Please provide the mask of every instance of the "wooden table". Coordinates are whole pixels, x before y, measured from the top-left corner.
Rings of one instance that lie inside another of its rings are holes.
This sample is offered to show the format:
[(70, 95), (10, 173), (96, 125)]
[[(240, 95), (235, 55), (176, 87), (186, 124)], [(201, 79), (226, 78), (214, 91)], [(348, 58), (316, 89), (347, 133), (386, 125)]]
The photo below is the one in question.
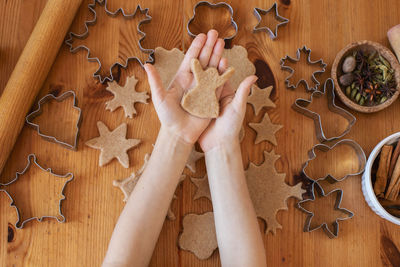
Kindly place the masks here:
[[(40, 164), (59, 173), (71, 171), (75, 174), (75, 180), (68, 185), (65, 192), (67, 198), (62, 207), (68, 223), (60, 224), (53, 220), (27, 223), (24, 229), (19, 230), (10, 225), (16, 221), (16, 214), (5, 194), (0, 194), (0, 231), (1, 235), (0, 254), (0, 266), (99, 266), (105, 254), (114, 225), (124, 205), (122, 193), (111, 184), (114, 179), (122, 179), (141, 166), (145, 153), (150, 153), (160, 125), (152, 105), (137, 105), (138, 115), (133, 119), (125, 119), (122, 109), (112, 113), (105, 110), (105, 101), (112, 97), (97, 80), (91, 76), (98, 66), (85, 60), (86, 52), (70, 53), (67, 46), (63, 45), (41, 91), (40, 97), (49, 92), (61, 92), (72, 89), (76, 91), (79, 105), (82, 109), (83, 115), (78, 151), (74, 152), (40, 138), (34, 130), (25, 126), (0, 178), (1, 183), (9, 181), (26, 166), (26, 158), (29, 153), (35, 153)], [(276, 169), (287, 173), (287, 183), (294, 184), (307, 157), (307, 151), (318, 142), (315, 136), (313, 121), (292, 110), (291, 106), (296, 98), (308, 96), (303, 87), (294, 90), (286, 90), (283, 80), (288, 74), (280, 69), (279, 60), (288, 53), (294, 57), (297, 48), (306, 45), (312, 49), (312, 59), (323, 58), (328, 64), (327, 72), (319, 79), (329, 77), (330, 67), (337, 52), (349, 42), (365, 39), (376, 41), (388, 46), (386, 31), (400, 22), (400, 2), (395, 0), (368, 1), (288, 0), (279, 2), (279, 13), (291, 20), (288, 25), (279, 29), (278, 39), (273, 41), (264, 33), (252, 34), (252, 28), (257, 23), (252, 11), (254, 7), (269, 8), (274, 1), (230, 1), (234, 10), (234, 18), (239, 26), (239, 31), (233, 43), (245, 46), (249, 52), (249, 58), (254, 62), (259, 59), (268, 62), (277, 85), (272, 97), (278, 108), (267, 110), (273, 122), (285, 125), (277, 134), (278, 146), (274, 147), (266, 141), (254, 146), (255, 132), (246, 126), (246, 136), (242, 145), (245, 166), (251, 161), (259, 165), (263, 160), (262, 151), (274, 149), (281, 157)], [(269, 266), (400, 266), (400, 228), (380, 218), (367, 206), (361, 191), (360, 177), (352, 177), (340, 185), (345, 191), (342, 205), (355, 213), (354, 219), (341, 223), (339, 238), (330, 241), (321, 230), (310, 233), (302, 233), (305, 215), (294, 207), (295, 201), (290, 198), (288, 211), (278, 212), (277, 218), (284, 228), (275, 234), (263, 235)], [(132, 13), (138, 3), (149, 8), (153, 21), (142, 27), (148, 35), (143, 43), (148, 49), (162, 46), (168, 49), (175, 47), (186, 49), (191, 40), (186, 31), (186, 24), (193, 11), (195, 0), (163, 1), (150, 0), (136, 1), (108, 0), (108, 6), (111, 11), (121, 7)], [(220, 266), (218, 251), (207, 261), (200, 261), (191, 253), (177, 249), (177, 240), (181, 227), (183, 214), (192, 213), (202, 213), (213, 208), (207, 199), (192, 200), (196, 187), (187, 179), (177, 189), (177, 198), (171, 206), (178, 218), (174, 221), (166, 221), (151, 262), (151, 266)], [(0, 91), (4, 87), (46, 1), (0, 0)], [(100, 119), (113, 129), (123, 122), (128, 122), (128, 137), (143, 139), (140, 147), (129, 152), (131, 167), (125, 170), (116, 160), (103, 167), (98, 167), (98, 151), (84, 145), (85, 141), (97, 136), (96, 123)], [(380, 140), (400, 129), (400, 101), (383, 111), (375, 114), (352, 113), (357, 117), (357, 123), (346, 137), (356, 140), (364, 149), (367, 155)], [(137, 62), (131, 61), (127, 70), (114, 70), (118, 79), (124, 80), (127, 75), (135, 75), (139, 80), (137, 90), (149, 91), (146, 75)], [(81, 31), (84, 18), (90, 18), (85, 1), (72, 27), (73, 31)], [(322, 117), (328, 133), (333, 133), (342, 125), (329, 114)], [(246, 124), (251, 121), (260, 121), (265, 111), (255, 117), (252, 107), (248, 106)], [(103, 33), (103, 38), (119, 38), (119, 32), (107, 29)], [(193, 176), (199, 177), (205, 174), (204, 160), (197, 164), (198, 170)], [(103, 47), (103, 51), (118, 51), (118, 47)], [(316, 105), (322, 110), (327, 110), (325, 102)], [(31, 197), (24, 188), (22, 198)], [(263, 230), (265, 225), (260, 219), (260, 225)]]

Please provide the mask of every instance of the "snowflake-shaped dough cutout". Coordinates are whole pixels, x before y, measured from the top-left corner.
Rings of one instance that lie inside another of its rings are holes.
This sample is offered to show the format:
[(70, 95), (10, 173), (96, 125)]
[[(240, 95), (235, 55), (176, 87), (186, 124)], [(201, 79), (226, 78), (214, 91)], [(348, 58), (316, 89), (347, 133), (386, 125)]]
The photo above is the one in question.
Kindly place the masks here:
[(132, 118), (133, 114), (137, 114), (134, 104), (138, 102), (140, 103), (147, 104), (147, 100), (150, 96), (145, 92), (137, 92), (135, 89), (138, 80), (133, 76), (126, 78), (125, 86), (121, 86), (115, 81), (109, 82), (106, 90), (111, 92), (115, 97), (111, 100), (106, 102), (106, 110), (110, 110), (112, 112), (119, 107), (123, 107), (126, 117)]
[(265, 220), (267, 225), (266, 229), (266, 233), (271, 232), (275, 234), (277, 229), (282, 229), (282, 227), (276, 219), (276, 213), (280, 210), (286, 210), (288, 209), (286, 201), (289, 197), (294, 197), (300, 199), (302, 198), (302, 194), (307, 192), (301, 188), (301, 183), (294, 186), (290, 186), (285, 183), (286, 174), (277, 172), (274, 166), (276, 161), (278, 160), (280, 156), (275, 154), (273, 150), (270, 152), (264, 151), (264, 162), (258, 166), (250, 162), (249, 168), (245, 172), (249, 191), (255, 210), (257, 216)]

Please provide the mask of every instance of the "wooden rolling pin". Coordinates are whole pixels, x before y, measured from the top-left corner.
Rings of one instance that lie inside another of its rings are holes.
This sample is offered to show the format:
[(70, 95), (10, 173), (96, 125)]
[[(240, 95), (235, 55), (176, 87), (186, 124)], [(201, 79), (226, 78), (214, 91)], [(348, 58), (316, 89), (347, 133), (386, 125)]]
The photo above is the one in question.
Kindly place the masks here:
[(0, 175), (11, 152), (19, 134), (24, 124), (26, 114), (30, 109), (46, 78), (69, 28), (82, 0), (48, 0), (36, 25), (17, 63), (5, 88), (0, 99)]

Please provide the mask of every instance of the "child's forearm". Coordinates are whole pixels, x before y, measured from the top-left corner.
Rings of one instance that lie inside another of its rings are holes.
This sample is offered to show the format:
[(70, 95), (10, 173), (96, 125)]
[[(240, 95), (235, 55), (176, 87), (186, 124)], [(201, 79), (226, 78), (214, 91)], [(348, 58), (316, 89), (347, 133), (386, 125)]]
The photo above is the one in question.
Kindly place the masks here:
[(266, 266), (266, 260), (265, 251), (254, 209), (249, 194), (244, 173), (240, 148), (239, 141), (237, 140), (230, 142), (225, 142), (205, 153), (206, 163), (214, 213), (216, 230), (221, 262), (223, 266)]
[(119, 218), (111, 239), (105, 260), (102, 266), (147, 266), (149, 262), (166, 216), (167, 212), (186, 162), (193, 145), (184, 142), (177, 136), (170, 133), (167, 129), (161, 128), (154, 148), (148, 164), (145, 170), (134, 189)]

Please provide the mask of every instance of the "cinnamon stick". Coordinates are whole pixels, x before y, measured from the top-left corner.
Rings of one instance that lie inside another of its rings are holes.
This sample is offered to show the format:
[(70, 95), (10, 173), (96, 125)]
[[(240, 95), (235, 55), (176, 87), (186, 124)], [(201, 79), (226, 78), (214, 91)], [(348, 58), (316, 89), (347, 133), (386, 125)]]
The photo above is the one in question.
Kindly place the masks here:
[(389, 170), (388, 175), (388, 177), (390, 177), (392, 176), (395, 165), (400, 154), (400, 138), (397, 142), (396, 146), (394, 150), (391, 158)]
[(400, 157), (399, 157), (396, 162), (391, 178), (390, 183), (385, 195), (385, 199), (392, 200), (396, 200), (398, 196), (400, 187)]
[(388, 178), (389, 167), (390, 165), (393, 148), (393, 146), (389, 145), (384, 145), (382, 148), (380, 153), (380, 157), (378, 169), (376, 175), (376, 180), (374, 186), (374, 191), (376, 196), (383, 196), (386, 186)]

